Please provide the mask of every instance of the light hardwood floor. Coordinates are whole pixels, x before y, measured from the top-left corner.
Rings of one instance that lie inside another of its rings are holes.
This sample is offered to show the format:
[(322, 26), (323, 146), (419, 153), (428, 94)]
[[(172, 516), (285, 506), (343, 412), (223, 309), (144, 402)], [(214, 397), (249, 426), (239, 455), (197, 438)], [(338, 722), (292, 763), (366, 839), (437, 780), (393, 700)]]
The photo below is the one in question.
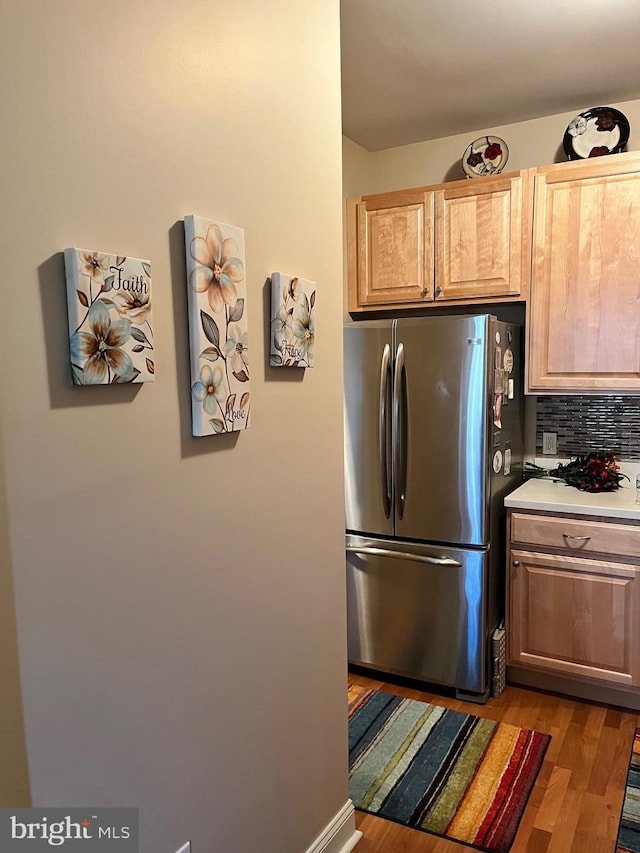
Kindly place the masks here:
[[(548, 733), (552, 736), (541, 770), (524, 813), (511, 853), (614, 853), (633, 734), (640, 723), (640, 714), (604, 705), (599, 705), (509, 685), (498, 699), (491, 698), (484, 706), (460, 702), (453, 698), (416, 689), (414, 684), (378, 680), (360, 672), (351, 671), (348, 679), (352, 683), (460, 710), (480, 716)], [(357, 853), (469, 853), (470, 847), (368, 815), (356, 811), (356, 825), (365, 835), (356, 848)]]

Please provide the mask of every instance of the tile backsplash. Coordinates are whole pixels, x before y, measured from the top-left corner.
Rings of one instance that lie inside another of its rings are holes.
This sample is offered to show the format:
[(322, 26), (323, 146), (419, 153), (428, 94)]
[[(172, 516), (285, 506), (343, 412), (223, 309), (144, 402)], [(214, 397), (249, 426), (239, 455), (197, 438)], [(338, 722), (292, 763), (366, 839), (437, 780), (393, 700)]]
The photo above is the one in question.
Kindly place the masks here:
[(592, 450), (613, 450), (619, 457), (630, 460), (640, 460), (640, 397), (616, 396), (559, 396), (555, 397), (538, 397), (536, 413), (536, 455), (542, 455), (543, 432), (553, 432), (557, 434), (557, 456), (565, 457)]

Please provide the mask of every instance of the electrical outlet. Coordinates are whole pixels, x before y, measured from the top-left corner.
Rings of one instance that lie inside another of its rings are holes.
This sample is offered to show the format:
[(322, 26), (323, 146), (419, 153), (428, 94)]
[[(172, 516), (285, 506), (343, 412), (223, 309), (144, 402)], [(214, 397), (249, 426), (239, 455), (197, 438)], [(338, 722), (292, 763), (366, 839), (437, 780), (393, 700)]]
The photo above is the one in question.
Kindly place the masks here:
[(190, 841), (188, 841), (176, 852), (179, 853), (191, 853), (191, 848)]
[(544, 455), (556, 455), (557, 451), (557, 433), (549, 432), (544, 432), (543, 435), (543, 451), (542, 451)]

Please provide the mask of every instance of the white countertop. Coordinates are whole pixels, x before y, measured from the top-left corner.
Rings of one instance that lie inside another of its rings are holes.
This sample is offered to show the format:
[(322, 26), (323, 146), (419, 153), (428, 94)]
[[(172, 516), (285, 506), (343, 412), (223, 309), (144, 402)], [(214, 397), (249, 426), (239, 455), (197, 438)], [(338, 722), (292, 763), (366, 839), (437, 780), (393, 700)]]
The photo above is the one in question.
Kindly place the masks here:
[[(640, 505), (635, 502), (636, 495), (635, 482), (636, 473), (640, 473), (640, 463), (621, 463), (621, 472), (630, 477), (629, 481), (623, 480), (619, 489), (613, 492), (587, 493), (559, 481), (555, 482), (551, 479), (531, 479), (525, 482), (507, 497), (504, 502), (506, 507), (545, 511), (604, 516), (626, 519), (640, 519)], [(536, 463), (553, 468), (562, 460), (555, 459), (551, 461), (536, 459)]]

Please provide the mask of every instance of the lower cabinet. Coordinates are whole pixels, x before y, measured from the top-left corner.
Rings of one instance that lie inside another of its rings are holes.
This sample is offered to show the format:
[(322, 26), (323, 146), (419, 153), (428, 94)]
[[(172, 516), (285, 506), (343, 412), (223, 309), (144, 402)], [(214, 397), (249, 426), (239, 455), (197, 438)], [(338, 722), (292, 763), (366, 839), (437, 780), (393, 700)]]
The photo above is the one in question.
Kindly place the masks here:
[[(508, 665), (596, 684), (632, 688), (640, 687), (640, 559), (633, 552), (640, 549), (640, 526), (612, 523), (599, 518), (525, 513), (510, 509), (509, 516), (510, 535), (507, 580), (508, 612), (507, 621)], [(615, 552), (617, 542), (621, 553)]]

